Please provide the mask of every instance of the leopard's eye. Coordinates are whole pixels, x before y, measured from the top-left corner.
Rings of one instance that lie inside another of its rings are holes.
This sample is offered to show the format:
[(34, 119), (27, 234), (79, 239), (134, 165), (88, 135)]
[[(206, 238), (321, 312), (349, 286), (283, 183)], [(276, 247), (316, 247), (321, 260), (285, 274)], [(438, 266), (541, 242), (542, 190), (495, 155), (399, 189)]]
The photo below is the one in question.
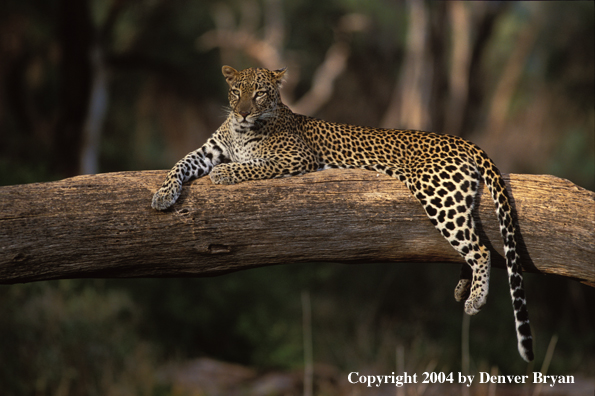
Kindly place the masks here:
[(261, 98), (265, 96), (266, 94), (266, 92), (264, 91), (257, 91), (256, 93), (255, 91), (254, 98)]
[(230, 91), (233, 96), (238, 97), (240, 96), (240, 91), (237, 89), (231, 89), (231, 91)]

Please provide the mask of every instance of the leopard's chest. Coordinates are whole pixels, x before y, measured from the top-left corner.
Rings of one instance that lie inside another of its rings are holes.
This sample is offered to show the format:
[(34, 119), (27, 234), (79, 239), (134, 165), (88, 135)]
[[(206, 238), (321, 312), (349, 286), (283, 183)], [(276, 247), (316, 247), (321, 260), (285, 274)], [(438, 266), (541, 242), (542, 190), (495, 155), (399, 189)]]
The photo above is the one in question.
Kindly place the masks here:
[(232, 162), (243, 163), (248, 162), (252, 160), (261, 158), (263, 145), (266, 144), (266, 136), (262, 134), (251, 131), (243, 131), (239, 132), (232, 132), (230, 142), (229, 155)]
[(230, 158), (232, 162), (243, 163), (248, 162), (254, 159), (258, 158), (256, 151), (252, 145), (246, 145), (237, 144), (233, 145), (230, 151)]

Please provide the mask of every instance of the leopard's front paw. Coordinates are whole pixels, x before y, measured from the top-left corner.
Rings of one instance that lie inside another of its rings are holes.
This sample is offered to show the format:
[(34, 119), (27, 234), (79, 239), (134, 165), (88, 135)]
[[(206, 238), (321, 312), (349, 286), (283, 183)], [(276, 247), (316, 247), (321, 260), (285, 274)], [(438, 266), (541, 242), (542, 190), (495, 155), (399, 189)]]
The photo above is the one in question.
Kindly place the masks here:
[(211, 181), (215, 184), (234, 184), (235, 182), (233, 174), (231, 168), (230, 164), (219, 164), (212, 169), (209, 175)]
[(162, 187), (154, 194), (151, 205), (153, 209), (160, 210), (165, 210), (174, 204), (177, 199), (179, 195), (179, 192), (173, 191), (169, 188)]

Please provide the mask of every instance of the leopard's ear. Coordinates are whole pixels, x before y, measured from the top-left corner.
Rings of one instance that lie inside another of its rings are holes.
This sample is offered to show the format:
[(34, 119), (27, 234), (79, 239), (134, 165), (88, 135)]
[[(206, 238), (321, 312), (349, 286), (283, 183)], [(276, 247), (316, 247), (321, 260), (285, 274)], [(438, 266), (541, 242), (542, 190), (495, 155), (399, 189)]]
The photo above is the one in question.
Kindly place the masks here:
[(285, 67), (280, 69), (274, 70), (272, 72), (275, 78), (277, 85), (277, 86), (281, 86), (283, 82), (285, 79), (285, 74), (287, 70), (287, 67)]
[(223, 66), (222, 69), (222, 73), (226, 80), (229, 85), (232, 86), (232, 85), (235, 80), (238, 73), (238, 71), (233, 68), (229, 66)]

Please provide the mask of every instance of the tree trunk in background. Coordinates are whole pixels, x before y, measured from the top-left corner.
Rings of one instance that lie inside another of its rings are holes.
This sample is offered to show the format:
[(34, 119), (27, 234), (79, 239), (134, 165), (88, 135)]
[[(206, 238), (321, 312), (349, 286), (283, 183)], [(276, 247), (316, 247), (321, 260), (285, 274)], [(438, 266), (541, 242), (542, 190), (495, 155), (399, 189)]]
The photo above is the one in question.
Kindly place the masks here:
[(471, 52), (471, 34), (469, 10), (466, 3), (457, 1), (446, 3), (452, 32), (452, 43), (451, 60), (449, 76), (449, 96), (444, 104), (445, 108), (445, 119), (443, 131), (445, 133), (459, 136), (467, 103), (470, 58)]
[(467, 138), (474, 132), (478, 130), (480, 119), (477, 117), (482, 114), (481, 109), (484, 104), (484, 100), (488, 97), (485, 84), (485, 74), (482, 70), (482, 61), (496, 24), (499, 18), (506, 10), (510, 6), (510, 2), (477, 2), (473, 4), (482, 8), (482, 16), (475, 19), (472, 28), (475, 38), (472, 45), (471, 56), (468, 73), (468, 95), (460, 129), (461, 131), (460, 136)]
[(400, 76), (392, 98), (381, 124), (382, 128), (401, 128), (425, 130), (432, 130), (432, 119), (429, 109), (430, 96), (433, 79), (433, 73), (428, 46), (429, 11), (424, 2), (408, 0), (409, 16), (405, 54)]
[(103, 51), (98, 43), (93, 48), (91, 56), (92, 64), (92, 82), (88, 108), (83, 127), (83, 146), (81, 152), (79, 167), (79, 174), (94, 174), (99, 172), (99, 161), (100, 141), (101, 133), (108, 106), (108, 74)]
[[(77, 177), (56, 182), (0, 187), (0, 284), (66, 278), (103, 277), (160, 277), (209, 276), (267, 265), (306, 262), (366, 263), (371, 262), (440, 262), (463, 263), (462, 258), (434, 228), (420, 205), (403, 184), (390, 177), (363, 170), (330, 170), (297, 177), (248, 182), (227, 186), (213, 185), (207, 177), (186, 184), (180, 198), (171, 211), (159, 212), (150, 208), (152, 195), (163, 182), (166, 171), (126, 172)], [(519, 217), (521, 263), (527, 271), (562, 275), (595, 286), (595, 193), (553, 176), (504, 175)], [(491, 250), (494, 266), (503, 268), (502, 242), (492, 200), (483, 187), (475, 214), (481, 238)]]

